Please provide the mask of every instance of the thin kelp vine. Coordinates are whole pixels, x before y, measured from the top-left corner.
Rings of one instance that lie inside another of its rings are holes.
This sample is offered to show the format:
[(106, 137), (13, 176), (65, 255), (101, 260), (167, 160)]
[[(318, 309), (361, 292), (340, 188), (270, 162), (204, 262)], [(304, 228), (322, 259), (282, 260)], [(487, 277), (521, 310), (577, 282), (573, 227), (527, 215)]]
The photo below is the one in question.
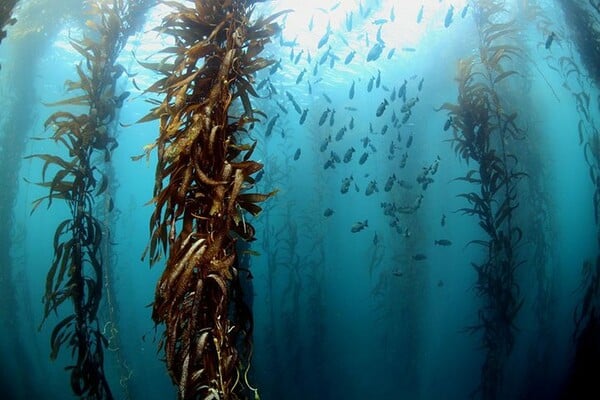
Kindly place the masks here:
[[(246, 211), (255, 216), (262, 210), (257, 204), (275, 194), (246, 193), (255, 183), (253, 175), (263, 169), (263, 164), (250, 160), (256, 143), (244, 142), (244, 134), (262, 113), (252, 108), (249, 96), (257, 96), (253, 86), (253, 75), (273, 62), (258, 56), (279, 27), (273, 21), (279, 16), (252, 18), (255, 1), (235, 0), (222, 1), (209, 0), (183, 3), (168, 2), (172, 10), (157, 30), (171, 37), (174, 45), (163, 50), (165, 57), (160, 63), (141, 63), (163, 76), (147, 90), (165, 97), (141, 122), (160, 118), (160, 134), (155, 143), (147, 147), (147, 154), (155, 147), (158, 152), (153, 202), (155, 208), (150, 221), (151, 238), (148, 249), (151, 264), (158, 262), (163, 253), (167, 254), (166, 266), (156, 288), (152, 317), (156, 324), (166, 324), (161, 347), (165, 353), (168, 371), (181, 399), (224, 399), (258, 397), (258, 392), (248, 381), (252, 344), (252, 315), (242, 296), (236, 241), (240, 238), (249, 241), (254, 239), (255, 230), (247, 220)], [(236, 114), (234, 100), (239, 100), (244, 113)]]
[[(96, 199), (105, 194), (109, 181), (102, 169), (102, 164), (110, 161), (112, 152), (118, 145), (111, 131), (116, 113), (129, 93), (117, 94), (117, 81), (124, 71), (123, 67), (115, 62), (128, 37), (122, 33), (130, 27), (125, 18), (128, 12), (127, 3), (116, 0), (111, 3), (89, 3), (90, 18), (86, 22), (89, 32), (80, 40), (70, 38), (71, 46), (86, 59), (75, 67), (79, 80), (66, 82), (67, 90), (78, 95), (48, 105), (69, 107), (67, 111), (54, 112), (43, 125), (54, 130), (50, 139), (63, 149), (60, 154), (37, 154), (28, 157), (43, 160), (41, 186), (49, 189), (49, 194), (34, 201), (32, 212), (45, 201), (51, 206), (54, 200), (64, 200), (72, 215), (58, 224), (53, 240), (54, 256), (46, 281), (44, 321), (66, 301), (70, 299), (74, 311), (57, 323), (51, 335), (51, 358), (55, 359), (65, 342), (71, 349), (76, 363), (65, 368), (71, 371), (71, 388), (74, 394), (83, 398), (104, 399), (114, 398), (104, 371), (104, 349), (110, 345), (97, 315), (103, 292), (103, 269), (102, 242), (107, 239), (107, 230), (95, 211)], [(86, 112), (77, 115), (70, 111), (71, 107), (84, 108)], [(51, 180), (46, 180), (46, 174), (53, 169), (57, 170)], [(108, 212), (112, 211), (112, 200), (108, 199)]]
[(473, 333), (481, 333), (485, 357), (481, 372), (481, 381), (476, 393), (486, 400), (498, 398), (502, 382), (503, 366), (515, 343), (515, 318), (522, 305), (522, 301), (515, 273), (521, 262), (518, 258), (517, 247), (521, 241), (522, 232), (513, 217), (518, 206), (517, 191), (518, 182), (525, 174), (517, 170), (517, 160), (510, 150), (510, 146), (517, 146), (514, 142), (524, 137), (525, 133), (517, 124), (518, 113), (510, 111), (510, 106), (502, 97), (502, 87), (509, 82), (509, 77), (519, 76), (518, 72), (511, 68), (513, 60), (520, 58), (522, 51), (513, 37), (518, 29), (513, 20), (507, 19), (509, 15), (502, 0), (487, 0), (478, 3), (473, 12), (479, 36), (479, 55), (460, 61), (457, 79), (459, 92), (457, 104), (444, 104), (441, 108), (447, 110), (453, 129), (452, 147), (458, 157), (476, 166), (457, 180), (476, 186), (476, 190), (460, 194), (469, 204), (459, 212), (479, 219), (479, 224), (487, 238), (470, 241), (486, 252), (484, 261), (471, 263), (477, 274), (475, 289), (482, 302), (478, 315), (479, 322), (467, 330)]

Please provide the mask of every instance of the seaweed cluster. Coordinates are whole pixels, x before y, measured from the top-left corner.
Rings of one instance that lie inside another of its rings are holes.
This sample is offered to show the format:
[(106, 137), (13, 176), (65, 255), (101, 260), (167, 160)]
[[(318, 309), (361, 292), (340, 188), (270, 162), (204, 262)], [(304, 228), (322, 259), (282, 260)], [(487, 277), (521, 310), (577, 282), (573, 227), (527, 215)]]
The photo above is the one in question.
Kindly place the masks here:
[[(109, 344), (101, 329), (97, 313), (102, 299), (103, 273), (102, 241), (106, 240), (107, 230), (96, 214), (96, 199), (106, 195), (109, 182), (107, 176), (102, 170), (102, 163), (109, 162), (117, 143), (111, 129), (116, 113), (129, 93), (117, 93), (117, 81), (125, 69), (115, 62), (128, 37), (122, 33), (128, 26), (129, 6), (124, 1), (115, 0), (110, 3), (93, 2), (89, 4), (90, 18), (85, 22), (90, 31), (81, 39), (70, 39), (71, 45), (86, 60), (75, 66), (79, 80), (66, 82), (67, 91), (77, 93), (74, 97), (48, 104), (52, 106), (64, 106), (68, 110), (55, 112), (45, 121), (44, 128), (53, 130), (50, 140), (54, 141), (61, 149), (60, 155), (48, 154), (35, 154), (27, 157), (43, 160), (41, 185), (50, 192), (34, 201), (32, 212), (45, 201), (49, 208), (55, 200), (65, 201), (71, 216), (58, 224), (53, 239), (54, 257), (46, 279), (44, 321), (66, 301), (71, 300), (73, 312), (58, 322), (51, 334), (51, 358), (55, 360), (64, 343), (71, 347), (76, 362), (65, 368), (71, 371), (71, 388), (75, 395), (87, 398), (114, 398), (104, 373), (104, 350)], [(80, 114), (70, 111), (73, 107), (86, 109)], [(108, 212), (112, 211), (113, 202), (108, 198)], [(54, 171), (51, 179), (47, 179), (48, 170)]]
[(18, 0), (4, 0), (0, 5), (0, 44), (7, 35), (5, 28), (7, 24), (13, 25), (16, 21), (16, 19), (12, 17), (12, 13), (15, 6)]
[(483, 302), (478, 314), (479, 323), (466, 329), (470, 333), (482, 333), (482, 347), (485, 351), (485, 358), (481, 373), (481, 380), (478, 391), (482, 398), (489, 399), (497, 398), (502, 379), (504, 362), (512, 350), (515, 342), (515, 318), (523, 303), (514, 271), (523, 263), (518, 260), (517, 248), (522, 238), (522, 231), (515, 221), (514, 215), (518, 205), (517, 183), (526, 175), (517, 169), (517, 158), (511, 152), (509, 146), (525, 136), (525, 131), (517, 125), (517, 112), (509, 112), (509, 106), (502, 96), (502, 87), (510, 81), (509, 77), (519, 75), (518, 71), (511, 69), (512, 62), (522, 57), (522, 51), (512, 36), (519, 30), (514, 21), (508, 19), (503, 0), (486, 0), (478, 3), (477, 8), (473, 11), (479, 35), (479, 56), (460, 60), (457, 80), (459, 92), (457, 105), (446, 103), (440, 108), (447, 110), (453, 126), (452, 146), (457, 156), (468, 163), (474, 163), (475, 167), (457, 179), (476, 186), (477, 190), (460, 194), (469, 205), (459, 210), (462, 214), (478, 218), (480, 226), (486, 235), (486, 239), (477, 239), (470, 241), (485, 251), (485, 260), (471, 263), (477, 273), (476, 292)]
[[(246, 219), (246, 212), (256, 216), (262, 209), (258, 204), (274, 194), (247, 193), (255, 182), (253, 175), (262, 169), (263, 165), (250, 159), (257, 143), (244, 142), (243, 135), (264, 113), (252, 108), (249, 96), (257, 96), (253, 86), (253, 75), (273, 62), (259, 56), (279, 27), (274, 21), (280, 14), (252, 19), (255, 1), (235, 0), (206, 0), (187, 4), (168, 2), (173, 11), (165, 17), (158, 31), (172, 37), (175, 45), (163, 50), (165, 57), (159, 63), (144, 62), (140, 63), (163, 76), (146, 91), (165, 96), (141, 122), (160, 118), (160, 133), (156, 142), (146, 148), (147, 155), (155, 147), (158, 153), (153, 202), (155, 208), (150, 221), (151, 238), (147, 251), (152, 265), (167, 253), (166, 266), (156, 288), (152, 317), (156, 324), (166, 324), (161, 346), (164, 350), (168, 371), (181, 399), (226, 399), (246, 397), (252, 391), (257, 398), (257, 390), (251, 387), (247, 379), (251, 354), (252, 315), (243, 298), (236, 240), (240, 238), (247, 241), (254, 240), (255, 230)], [(240, 100), (243, 112), (235, 114), (235, 100)]]

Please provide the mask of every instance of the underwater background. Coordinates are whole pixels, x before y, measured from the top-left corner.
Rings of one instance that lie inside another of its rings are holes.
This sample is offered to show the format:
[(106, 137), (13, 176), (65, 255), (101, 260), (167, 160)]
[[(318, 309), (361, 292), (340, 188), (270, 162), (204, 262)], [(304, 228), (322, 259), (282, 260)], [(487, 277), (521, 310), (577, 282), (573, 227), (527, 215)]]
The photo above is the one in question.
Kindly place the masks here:
[[(463, 399), (471, 397), (490, 399), (574, 399), (593, 386), (600, 362), (600, 280), (598, 212), (600, 208), (600, 3), (593, 0), (427, 0), (302, 0), (265, 2), (232, 1), (254, 9), (251, 20), (284, 11), (273, 20), (279, 25), (260, 55), (273, 62), (250, 73), (252, 89), (232, 101), (233, 115), (251, 117), (244, 100), (249, 97), (256, 114), (245, 126), (245, 143), (257, 143), (246, 154), (265, 166), (244, 187), (262, 193), (259, 213), (240, 211), (244, 229), (237, 241), (246, 302), (253, 311), (251, 362), (235, 370), (248, 387), (241, 395), (181, 393), (179, 398), (255, 398), (254, 387), (263, 399)], [(3, 1), (0, 52), (0, 219), (4, 225), (0, 236), (0, 394), (4, 399), (64, 399), (77, 397), (135, 399), (178, 398), (178, 386), (165, 367), (164, 324), (154, 322), (152, 307), (167, 257), (146, 253), (155, 222), (157, 152), (153, 147), (161, 128), (155, 117), (140, 123), (162, 100), (160, 90), (147, 90), (159, 79), (166, 60), (160, 50), (182, 44), (157, 28), (178, 2), (194, 8), (194, 2), (43, 0)], [(67, 340), (57, 347), (55, 327), (74, 310), (70, 302), (48, 309), (49, 268), (59, 260), (56, 230), (71, 212), (55, 174), (68, 164), (51, 157), (73, 157), (52, 132), (58, 124), (54, 113), (83, 111), (78, 95), (84, 85), (75, 83), (90, 64), (76, 43), (86, 37), (96, 40), (101, 13), (121, 7), (130, 18), (115, 37), (120, 44), (110, 55), (124, 69), (111, 71), (111, 114), (102, 129), (113, 137), (97, 147), (93, 184), (93, 209), (100, 264), (85, 291), (100, 293), (94, 321), (104, 349), (102, 380), (113, 394), (74, 394), (71, 372), (75, 353)], [(255, 230), (255, 240), (242, 244), (247, 225)]]

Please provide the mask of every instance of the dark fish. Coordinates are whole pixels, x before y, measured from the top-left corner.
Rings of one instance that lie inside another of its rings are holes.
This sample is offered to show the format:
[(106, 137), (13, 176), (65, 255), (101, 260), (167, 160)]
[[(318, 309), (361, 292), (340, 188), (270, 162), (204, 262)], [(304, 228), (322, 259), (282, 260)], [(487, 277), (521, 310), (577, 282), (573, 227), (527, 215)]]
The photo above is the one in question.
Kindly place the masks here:
[(376, 37), (377, 42), (382, 45), (383, 48), (385, 44), (381, 36), (382, 26), (380, 26), (377, 32)]
[(356, 53), (356, 51), (351, 51), (346, 57), (344, 63), (346, 65), (348, 65), (353, 59)]
[(311, 94), (312, 94), (312, 87), (310, 81), (307, 82), (308, 86), (308, 93)]
[(408, 139), (406, 143), (406, 148), (410, 148), (411, 144), (412, 146), (413, 139), (413, 135), (411, 134)]
[(304, 51), (305, 50), (301, 50), (297, 55), (294, 60), (294, 64), (298, 64), (298, 62), (299, 62)]
[(418, 91), (421, 91), (422, 89), (422, 88), (424, 82), (424, 78), (422, 78), (419, 83), (418, 86)]
[(379, 244), (379, 238), (377, 232), (375, 232), (373, 240), (373, 245), (376, 246)]
[(260, 83), (259, 81), (259, 84), (257, 86), (257, 90), (262, 90), (263, 88), (268, 82), (269, 81), (268, 78), (263, 79)]
[[(403, 168), (407, 165), (406, 164), (408, 157), (408, 153), (406, 152), (402, 155), (399, 167), (402, 168)], [(402, 185), (403, 184), (399, 185), (402, 186)]]
[(384, 47), (384, 45), (378, 42), (370, 49), (370, 50), (367, 56), (367, 62), (377, 60), (380, 56)]
[(301, 126), (305, 121), (307, 117), (308, 109), (304, 109), (301, 116), (299, 122)]
[(356, 233), (361, 231), (365, 228), (368, 227), (368, 220), (363, 221), (365, 222), (358, 221), (360, 222), (357, 222), (352, 226), (351, 231), (352, 233)]
[(409, 111), (405, 113), (402, 119), (402, 122), (403, 124), (407, 122), (411, 115), (410, 109)]
[(441, 280), (439, 280), (437, 285), (438, 287), (442, 287), (444, 286), (444, 282)]
[(292, 48), (290, 54), (290, 61), (292, 61), (293, 62), (295, 57), (294, 52), (294, 48)]
[(299, 84), (302, 80), (304, 76), (305, 72), (306, 74), (306, 69), (304, 68), (300, 73), (297, 78), (296, 80), (296, 84)]
[(331, 135), (330, 135), (326, 138), (325, 138), (320, 147), (320, 151), (322, 152), (326, 151), (326, 150), (328, 146), (331, 141)]
[(550, 49), (551, 46), (555, 37), (555, 33), (553, 32), (551, 32), (551, 33), (548, 37), (545, 43), (545, 47), (546, 49)]
[(353, 154), (355, 151), (354, 147), (350, 147), (346, 152), (343, 159), (344, 163), (347, 163), (351, 161)]
[(446, 28), (449, 27), (452, 22), (454, 7), (452, 4), (449, 8), (444, 21), (444, 25)]
[(271, 135), (273, 129), (276, 122), (280, 115), (281, 114), (276, 114), (276, 116), (271, 119), (268, 124), (265, 133), (265, 137), (267, 137)]
[(427, 256), (423, 254), (419, 253), (418, 253), (412, 256), (412, 258), (413, 260), (418, 261), (422, 261), (427, 259)]
[(388, 125), (386, 123), (382, 128), (380, 135), (381, 133), (381, 135), (385, 135), (388, 129)]
[(268, 83), (270, 92), (275, 95), (279, 93), (278, 92), (274, 85), (269, 81)]
[(443, 246), (451, 246), (452, 244), (453, 243), (449, 240), (445, 239), (440, 239), (438, 240), (434, 240), (434, 244), (436, 245)]
[(392, 48), (388, 53), (387, 58), (388, 60), (391, 59), (395, 52), (395, 48)]
[(396, 181), (396, 177), (394, 173), (393, 175), (388, 178), (387, 180), (384, 188), (385, 192), (389, 192), (392, 188), (395, 181)]
[(403, 101), (406, 102), (406, 89), (407, 81), (405, 78), (404, 82), (399, 89), (397, 97), (399, 98), (403, 98)]
[(343, 137), (345, 133), (347, 130), (348, 129), (344, 126), (345, 127), (340, 128), (337, 133), (335, 137), (336, 142), (337, 141), (340, 141)]
[(329, 122), (330, 126), (333, 126), (335, 122), (335, 115), (336, 111), (337, 110), (333, 109), (329, 117)]
[(294, 100), (292, 100), (292, 105), (293, 103), (294, 108), (298, 114), (302, 114), (302, 110), (298, 103)]
[(333, 161), (330, 159), (329, 159), (324, 163), (324, 167), (322, 168), (327, 169), (331, 168), (335, 169), (335, 165)]
[(351, 117), (351, 119), (349, 123), (349, 128), (351, 131), (354, 127), (354, 117)]
[(347, 193), (349, 189), (350, 185), (353, 180), (353, 177), (351, 176), (347, 178), (345, 178), (343, 179), (340, 191), (343, 194)]
[(365, 137), (361, 139), (363, 146), (363, 148), (366, 148), (370, 141), (370, 138), (367, 136), (365, 136)]
[(421, 7), (418, 13), (416, 20), (417, 23), (420, 23), (422, 20), (423, 16), (424, 6), (421, 6)]
[(333, 215), (334, 214), (334, 210), (330, 208), (326, 208), (323, 213), (324, 217), (329, 217)]
[(468, 2), (467, 4), (463, 9), (461, 13), (461, 18), (465, 18), (466, 15), (468, 11), (469, 6)]
[(322, 37), (319, 42), (318, 45), (318, 49), (319, 49), (325, 45), (328, 41), (329, 40), (329, 36), (331, 32), (328, 30)]
[(294, 160), (298, 160), (300, 158), (301, 152), (301, 148), (298, 148), (295, 153), (293, 157)]
[(327, 50), (325, 52), (321, 57), (319, 60), (319, 65), (320, 65), (324, 64), (329, 56), (331, 49), (332, 49), (330, 45)]
[(355, 92), (355, 84), (354, 79), (350, 89), (349, 94), (349, 99), (353, 99)]
[(401, 108), (401, 112), (410, 112), (412, 108), (419, 100), (419, 99), (417, 96), (416, 98), (412, 98), (405, 102)]
[(341, 161), (339, 156), (336, 152), (332, 151), (330, 153), (330, 160), (334, 163), (340, 163), (340, 161)]
[(328, 114), (329, 114), (331, 110), (328, 107), (322, 114), (319, 120), (319, 126), (322, 126), (325, 122), (327, 120)]
[(368, 153), (366, 152), (364, 152), (361, 156), (359, 160), (359, 164), (362, 165), (365, 163), (368, 157)]
[(398, 182), (399, 186), (405, 189), (409, 190), (413, 188), (413, 185), (408, 182), (403, 180), (399, 180)]
[(399, 270), (395, 270), (391, 272), (393, 273), (392, 274), (397, 277), (402, 277), (404, 273)]
[(369, 81), (367, 88), (367, 91), (370, 92), (371, 92), (373, 88), (374, 80), (375, 78), (372, 76)]
[(378, 73), (375, 83), (376, 88), (379, 88), (381, 83), (381, 73), (379, 69), (378, 68)]
[(452, 117), (449, 117), (445, 123), (443, 129), (445, 131), (447, 131), (450, 127), (452, 123)]
[(345, 20), (346, 28), (349, 33), (352, 29), (352, 20), (353, 14), (351, 11), (350, 13), (346, 13)]
[(387, 99), (384, 99), (384, 101), (380, 103), (380, 104), (377, 109), (376, 114), (377, 117), (380, 117), (384, 112), (386, 108), (389, 103), (388, 103)]
[(440, 221), (442, 227), (445, 226), (446, 221), (446, 217), (445, 214), (442, 214), (441, 221), (441, 223)]
[(327, 94), (323, 93), (322, 94), (324, 98), (328, 103), (332, 104), (332, 100), (331, 99)]
[(395, 101), (397, 93), (396, 90), (396, 88), (394, 87), (390, 96), (390, 101)]
[(367, 187), (365, 192), (366, 196), (370, 196), (371, 195), (375, 192), (379, 192), (377, 185), (377, 182), (374, 180), (372, 180)]
[(280, 67), (281, 69), (281, 57), (279, 60), (270, 67), (269, 72), (271, 75), (275, 74)]
[(286, 114), (288, 114), (288, 110), (280, 103), (277, 101), (276, 100), (276, 105)]

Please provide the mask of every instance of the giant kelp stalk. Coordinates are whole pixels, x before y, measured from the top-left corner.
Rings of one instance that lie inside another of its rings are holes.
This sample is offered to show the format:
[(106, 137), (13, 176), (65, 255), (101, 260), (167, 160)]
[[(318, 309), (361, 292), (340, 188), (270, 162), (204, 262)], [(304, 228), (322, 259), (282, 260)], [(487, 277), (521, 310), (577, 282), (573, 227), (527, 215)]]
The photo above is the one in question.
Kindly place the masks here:
[[(252, 388), (247, 381), (251, 351), (252, 317), (242, 298), (236, 247), (237, 238), (253, 240), (255, 230), (246, 220), (245, 212), (255, 215), (262, 210), (257, 204), (273, 194), (243, 193), (254, 185), (253, 175), (264, 166), (250, 159), (255, 143), (242, 143), (242, 134), (260, 112), (253, 109), (249, 97), (257, 95), (253, 88), (253, 74), (272, 63), (258, 55), (279, 27), (273, 22), (277, 15), (251, 20), (255, 1), (239, 0), (205, 0), (192, 3), (169, 3), (174, 11), (165, 17), (159, 30), (173, 38), (175, 45), (163, 50), (168, 56), (158, 64), (142, 63), (165, 76), (147, 90), (164, 95), (162, 102), (142, 121), (160, 118), (160, 135), (154, 145), (158, 151), (153, 203), (155, 208), (150, 221), (151, 237), (148, 249), (151, 263), (157, 263), (163, 251), (168, 254), (165, 269), (157, 285), (152, 317), (157, 324), (165, 324), (163, 344), (169, 373), (182, 399), (221, 399), (244, 398)], [(236, 99), (241, 102), (242, 115), (232, 115)]]
[(457, 79), (459, 92), (458, 104), (445, 104), (441, 107), (447, 110), (452, 122), (454, 134), (452, 144), (457, 156), (476, 166), (458, 179), (476, 186), (476, 190), (458, 195), (468, 201), (468, 205), (458, 211), (477, 218), (487, 238), (470, 241), (485, 251), (484, 261), (471, 263), (477, 273), (476, 292), (483, 302), (478, 314), (479, 323), (467, 329), (471, 332), (482, 334), (482, 348), (486, 351), (478, 392), (483, 399), (497, 399), (503, 374), (503, 366), (515, 343), (515, 318), (522, 304), (515, 272), (519, 265), (517, 247), (521, 240), (522, 232), (513, 217), (518, 204), (517, 193), (518, 182), (525, 174), (517, 171), (517, 159), (510, 151), (510, 146), (524, 136), (524, 131), (517, 126), (517, 112), (510, 112), (510, 106), (501, 98), (501, 89), (517, 71), (508, 68), (514, 58), (522, 55), (512, 36), (517, 30), (514, 22), (507, 20), (503, 0), (487, 0), (479, 3), (474, 13), (479, 34), (479, 56), (460, 61)]
[[(55, 359), (64, 343), (72, 348), (71, 353), (75, 358), (75, 364), (67, 367), (71, 372), (71, 389), (78, 396), (95, 399), (112, 399), (112, 393), (104, 373), (104, 349), (109, 344), (102, 332), (97, 314), (102, 297), (103, 275), (102, 241), (106, 239), (106, 230), (95, 212), (96, 198), (104, 194), (108, 186), (107, 175), (102, 171), (101, 164), (109, 161), (117, 143), (110, 130), (116, 112), (129, 93), (117, 95), (116, 82), (125, 69), (115, 62), (128, 37), (122, 33), (130, 27), (124, 18), (128, 12), (128, 5), (120, 0), (111, 2), (94, 2), (89, 4), (90, 19), (85, 24), (91, 31), (81, 40), (71, 39), (72, 47), (85, 58), (85, 63), (79, 63), (76, 68), (79, 80), (66, 82), (67, 90), (78, 94), (74, 97), (53, 103), (51, 105), (82, 107), (87, 111), (78, 115), (70, 111), (55, 112), (45, 121), (45, 127), (54, 129), (51, 139), (62, 148), (61, 155), (41, 154), (29, 156), (43, 161), (41, 186), (48, 188), (50, 193), (34, 201), (33, 211), (45, 200), (50, 206), (54, 200), (63, 200), (69, 208), (70, 216), (59, 224), (54, 235), (54, 256), (46, 281), (44, 320), (69, 299), (73, 306), (73, 312), (58, 323), (51, 334), (51, 358)], [(51, 180), (45, 179), (49, 169), (57, 170)], [(109, 200), (109, 212), (113, 202)]]

